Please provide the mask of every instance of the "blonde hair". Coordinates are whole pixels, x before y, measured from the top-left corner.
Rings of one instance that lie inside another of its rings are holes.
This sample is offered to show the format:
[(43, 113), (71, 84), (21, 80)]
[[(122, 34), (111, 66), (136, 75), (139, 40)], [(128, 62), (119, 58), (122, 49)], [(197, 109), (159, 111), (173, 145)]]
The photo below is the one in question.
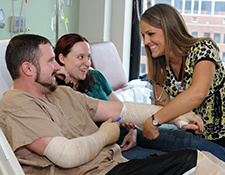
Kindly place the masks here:
[(166, 66), (169, 66), (169, 53), (171, 50), (178, 56), (185, 56), (185, 53), (197, 42), (204, 40), (210, 40), (219, 52), (219, 48), (215, 42), (209, 37), (194, 37), (189, 34), (187, 27), (183, 18), (178, 10), (169, 4), (159, 3), (149, 8), (143, 13), (141, 17), (141, 21), (143, 21), (156, 28), (159, 28), (163, 30), (165, 37), (165, 56), (161, 56), (160, 58), (153, 58), (149, 46), (145, 45), (146, 54), (147, 58), (148, 70), (148, 78), (154, 82), (164, 84), (166, 79)]

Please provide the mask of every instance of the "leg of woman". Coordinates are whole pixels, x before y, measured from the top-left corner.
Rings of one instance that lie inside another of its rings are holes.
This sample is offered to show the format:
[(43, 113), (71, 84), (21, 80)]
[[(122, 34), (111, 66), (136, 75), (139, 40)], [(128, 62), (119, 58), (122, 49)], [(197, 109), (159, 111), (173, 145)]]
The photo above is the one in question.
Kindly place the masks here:
[(210, 141), (206, 140), (195, 135), (189, 132), (183, 131), (185, 130), (176, 129), (172, 129), (161, 127), (159, 127), (159, 130), (160, 134), (158, 138), (150, 141), (143, 137), (142, 131), (138, 130), (137, 135), (137, 146), (140, 146), (146, 148), (155, 149), (167, 152), (175, 151), (181, 149), (189, 148), (193, 148), (197, 149), (201, 151), (207, 151), (211, 153), (220, 159), (224, 161), (225, 161), (225, 147), (223, 147)]

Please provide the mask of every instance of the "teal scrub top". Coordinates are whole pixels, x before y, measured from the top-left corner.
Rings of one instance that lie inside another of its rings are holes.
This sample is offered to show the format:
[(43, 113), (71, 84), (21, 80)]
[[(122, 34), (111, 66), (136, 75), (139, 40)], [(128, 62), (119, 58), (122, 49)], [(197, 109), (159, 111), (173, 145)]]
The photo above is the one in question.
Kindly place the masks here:
[[(111, 94), (113, 90), (109, 84), (106, 79), (100, 71), (96, 70), (90, 70), (88, 71), (92, 74), (96, 81), (96, 83), (91, 82), (88, 84), (92, 87), (92, 91), (93, 92), (89, 91), (83, 94), (85, 94), (94, 98), (100, 99), (102, 100), (109, 101), (107, 96)], [(120, 127), (120, 136), (117, 142), (118, 145), (122, 144), (122, 142), (125, 136), (128, 132), (121, 124)], [(95, 123), (99, 126), (103, 123), (101, 122), (100, 122)]]

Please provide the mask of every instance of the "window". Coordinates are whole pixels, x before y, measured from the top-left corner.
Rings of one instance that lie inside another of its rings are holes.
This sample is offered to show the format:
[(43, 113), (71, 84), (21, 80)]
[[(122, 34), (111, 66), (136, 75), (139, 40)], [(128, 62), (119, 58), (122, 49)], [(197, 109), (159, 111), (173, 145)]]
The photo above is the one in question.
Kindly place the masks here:
[(223, 52), (223, 54), (222, 61), (225, 62), (225, 52)]
[(194, 37), (198, 37), (198, 32), (191, 32), (191, 33)]
[(185, 3), (185, 13), (187, 14), (191, 14), (191, 5), (192, 1), (190, 0), (186, 0)]
[(224, 38), (223, 42), (225, 45), (225, 35), (224, 33)]
[(216, 43), (220, 43), (220, 33), (215, 33), (214, 35), (214, 39)]
[(194, 1), (194, 8), (193, 11), (194, 9), (193, 13), (195, 14), (198, 14), (199, 10), (199, 1), (197, 0), (198, 1)]
[(225, 2), (215, 2), (215, 6), (214, 15), (225, 15)]
[(181, 12), (182, 12), (183, 0), (175, 0), (175, 4), (174, 2), (175, 6), (175, 8), (179, 10)]
[(193, 17), (192, 20), (192, 22), (197, 22), (198, 20), (198, 18), (197, 17)]
[(204, 36), (209, 37), (210, 37), (210, 33), (206, 32), (204, 32)]
[(172, 4), (171, 1), (173, 0), (155, 0), (155, 4), (160, 3), (166, 3), (171, 5)]
[(146, 72), (146, 64), (140, 64), (140, 74), (145, 74)]
[(145, 47), (143, 46), (141, 46), (141, 56), (146, 56), (146, 54)]
[(209, 14), (210, 15), (211, 14), (212, 2), (210, 1), (202, 1), (201, 8), (201, 14)]

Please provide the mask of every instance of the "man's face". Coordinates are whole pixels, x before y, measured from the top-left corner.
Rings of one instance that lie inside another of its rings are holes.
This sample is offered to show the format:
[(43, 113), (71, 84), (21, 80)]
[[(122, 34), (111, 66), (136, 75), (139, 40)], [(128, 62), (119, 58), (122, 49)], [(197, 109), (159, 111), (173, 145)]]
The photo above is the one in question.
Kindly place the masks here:
[(39, 62), (39, 67), (36, 67), (36, 77), (35, 82), (39, 83), (42, 87), (46, 87), (49, 91), (53, 91), (57, 88), (57, 84), (55, 80), (55, 73), (61, 69), (57, 62), (55, 60), (55, 56), (51, 45), (49, 44), (40, 44), (39, 47), (41, 51), (41, 56)]

